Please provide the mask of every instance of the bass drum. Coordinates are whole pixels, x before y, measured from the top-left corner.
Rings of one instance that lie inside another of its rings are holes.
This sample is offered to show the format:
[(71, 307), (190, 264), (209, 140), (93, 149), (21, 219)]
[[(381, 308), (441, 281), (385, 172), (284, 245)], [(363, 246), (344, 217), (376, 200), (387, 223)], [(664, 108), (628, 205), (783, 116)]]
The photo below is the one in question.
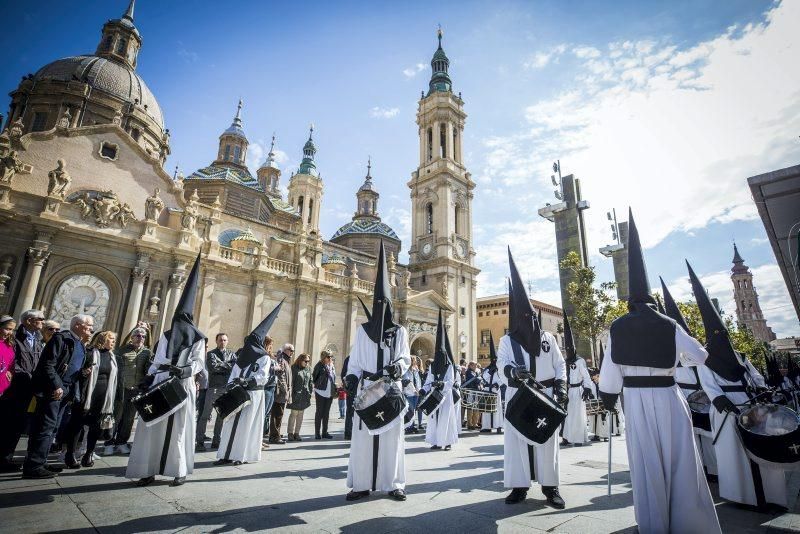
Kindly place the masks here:
[(742, 442), (749, 458), (759, 464), (784, 470), (800, 470), (800, 418), (796, 412), (785, 406), (769, 403), (763, 403), (746, 408), (737, 417), (737, 425)]
[(404, 416), (408, 408), (407, 400), (396, 382), (387, 378), (382, 378), (364, 387), (354, 400), (353, 406), (361, 421), (365, 425), (370, 435), (379, 435), (393, 428), (398, 424), (404, 421)]
[(700, 435), (713, 438), (710, 418), (711, 402), (704, 390), (698, 390), (693, 392), (686, 398), (691, 412), (694, 433)]
[(246, 389), (242, 385), (237, 385), (231, 387), (223, 394), (214, 401), (213, 406), (217, 411), (219, 417), (226, 421), (237, 414), (243, 409), (251, 404), (251, 399)]
[(507, 404), (506, 419), (510, 424), (529, 445), (545, 443), (560, 427), (567, 415), (565, 410), (549, 396), (525, 383), (523, 383)]
[(176, 377), (172, 376), (167, 379), (151, 387), (147, 391), (136, 396), (131, 401), (146, 426), (152, 426), (167, 418), (185, 405), (189, 396), (180, 380)]

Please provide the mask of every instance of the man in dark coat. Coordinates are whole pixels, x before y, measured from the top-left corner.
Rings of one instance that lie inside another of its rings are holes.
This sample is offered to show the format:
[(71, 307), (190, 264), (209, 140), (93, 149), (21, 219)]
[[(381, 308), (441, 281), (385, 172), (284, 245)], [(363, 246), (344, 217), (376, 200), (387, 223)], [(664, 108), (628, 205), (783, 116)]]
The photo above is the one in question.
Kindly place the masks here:
[(27, 456), (23, 465), (23, 478), (52, 478), (61, 469), (47, 465), (48, 452), (61, 415), (69, 403), (80, 401), (79, 378), (82, 374), (87, 375), (88, 369), (84, 369), (85, 345), (89, 340), (93, 331), (94, 319), (88, 315), (76, 315), (70, 320), (70, 330), (56, 333), (45, 346), (32, 377), (33, 392), (37, 397), (37, 404), (28, 444)]
[(33, 373), (40, 358), (42, 347), (42, 336), (41, 332), (44, 319), (43, 313), (38, 310), (27, 310), (20, 316), (20, 325), (15, 334), (15, 350), (14, 375), (10, 385), (3, 395), (3, 410), (0, 414), (0, 426), (3, 430), (0, 440), (0, 472), (9, 472), (18, 470), (20, 466), (12, 461), (13, 455), (19, 440), (25, 428), (27, 420), (27, 410), (33, 395), (31, 381)]

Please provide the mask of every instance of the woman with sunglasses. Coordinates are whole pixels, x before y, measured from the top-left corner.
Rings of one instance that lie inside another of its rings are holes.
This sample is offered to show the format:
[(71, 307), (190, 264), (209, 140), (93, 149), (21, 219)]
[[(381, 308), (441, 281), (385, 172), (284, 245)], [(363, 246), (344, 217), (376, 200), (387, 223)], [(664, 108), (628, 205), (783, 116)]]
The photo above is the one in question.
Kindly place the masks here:
[(286, 407), (291, 410), (288, 421), (287, 438), (288, 441), (301, 441), (302, 439), (299, 434), (303, 419), (304, 411), (310, 407), (313, 390), (312, 375), (310, 367), (309, 369), (310, 357), (308, 354), (303, 353), (299, 355), (291, 367), (293, 388), (292, 397), (292, 402)]

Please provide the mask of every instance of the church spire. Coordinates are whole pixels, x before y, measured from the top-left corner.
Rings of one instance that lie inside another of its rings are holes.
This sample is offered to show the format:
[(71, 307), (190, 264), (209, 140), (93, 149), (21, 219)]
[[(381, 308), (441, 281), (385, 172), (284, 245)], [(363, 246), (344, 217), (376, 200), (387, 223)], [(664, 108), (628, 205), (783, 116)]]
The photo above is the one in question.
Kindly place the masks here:
[(241, 137), (246, 139), (246, 136), (244, 132), (242, 127), (243, 123), (242, 122), (241, 113), (243, 106), (243, 100), (240, 98), (238, 102), (237, 109), (236, 113), (229, 128), (223, 132), (223, 136), (227, 135), (231, 135)]
[(313, 176), (317, 176), (317, 172), (315, 162), (314, 160), (316, 152), (316, 147), (313, 141), (313, 136), (314, 126), (312, 122), (309, 128), (309, 137), (303, 148), (303, 157), (298, 173), (311, 175)]
[(131, 23), (133, 23), (133, 19), (135, 4), (135, 0), (130, 0), (128, 7), (125, 13), (122, 18), (123, 20), (127, 20)]
[(141, 36), (133, 21), (135, 0), (130, 0), (126, 11), (120, 18), (107, 21), (103, 26), (101, 40), (97, 47), (95, 55), (121, 63), (132, 69), (136, 68), (138, 56), (142, 43)]
[(448, 73), (449, 65), (449, 60), (442, 47), (442, 42), (443, 32), (440, 25), (437, 31), (438, 43), (438, 47), (431, 60), (432, 76), (429, 85), (429, 95), (435, 92), (452, 92), (452, 83)]
[(739, 252), (736, 244), (734, 241), (734, 256), (732, 262), (734, 265), (731, 272), (738, 273), (746, 272), (750, 269), (744, 264), (744, 261)]

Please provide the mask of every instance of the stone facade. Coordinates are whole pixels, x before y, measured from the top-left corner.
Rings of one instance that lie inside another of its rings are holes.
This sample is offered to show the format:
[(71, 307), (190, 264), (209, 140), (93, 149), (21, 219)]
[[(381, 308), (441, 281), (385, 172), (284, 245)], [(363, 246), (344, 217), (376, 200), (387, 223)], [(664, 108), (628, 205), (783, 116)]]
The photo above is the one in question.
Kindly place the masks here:
[(734, 251), (733, 266), (731, 272), (731, 278), (734, 290), (734, 300), (736, 307), (737, 322), (750, 330), (756, 339), (766, 343), (775, 340), (776, 336), (768, 325), (761, 310), (757, 292), (753, 283), (753, 274), (746, 265), (738, 250), (738, 248), (734, 243)]
[[(0, 308), (18, 313), (34, 307), (63, 322), (79, 311), (95, 315), (97, 329), (110, 329), (124, 336), (138, 321), (147, 321), (156, 335), (167, 329), (190, 266), (199, 252), (202, 263), (200, 287), (194, 315), (199, 328), (211, 338), (220, 331), (228, 334), (234, 347), (280, 300), (285, 302), (271, 334), (278, 344), (289, 341), (315, 359), (323, 348), (333, 351), (340, 366), (365, 318), (358, 297), (369, 303), (372, 297), (376, 255), (367, 246), (323, 240), (318, 225), (324, 185), (313, 160), (315, 150), (310, 136), (304, 148), (303, 164), (290, 179), (286, 201), (277, 193), (280, 173), (271, 157), (253, 178), (243, 163), (247, 142), (243, 132), (226, 130), (220, 138), (221, 151), (212, 165), (185, 178), (177, 172), (172, 176), (163, 169), (164, 146), (155, 158), (153, 144), (144, 142), (114, 117), (100, 124), (47, 123), (42, 131), (32, 131), (12, 92), (11, 118), (0, 138), (0, 226), (5, 240), (0, 256)], [(438, 310), (443, 308), (459, 351), (473, 358), (475, 270), (472, 264), (470, 203), (473, 185), (459, 160), (435, 160), (412, 190), (423, 188), (439, 198), (439, 206), (461, 206), (463, 217), (457, 232), (443, 214), (435, 235), (441, 256), (420, 266), (415, 247), (410, 266), (395, 261), (401, 245), (398, 239), (388, 261), (398, 320), (409, 328), (412, 350), (423, 358), (432, 356)], [(132, 23), (132, 5), (122, 19), (105, 24), (104, 38), (111, 29), (139, 35)], [(129, 70), (136, 66), (129, 53), (123, 57), (107, 57)], [(412, 275), (428, 274), (430, 282), (411, 288)], [(226, 158), (224, 145), (239, 145), (239, 157)], [(52, 94), (39, 93), (39, 97), (57, 102), (64, 95), (54, 88)], [(241, 195), (259, 200), (250, 209), (236, 200)], [(448, 105), (460, 110), (460, 100), (450, 93)], [(377, 244), (381, 235), (358, 237)], [(448, 282), (444, 285), (433, 284), (436, 275)]]

